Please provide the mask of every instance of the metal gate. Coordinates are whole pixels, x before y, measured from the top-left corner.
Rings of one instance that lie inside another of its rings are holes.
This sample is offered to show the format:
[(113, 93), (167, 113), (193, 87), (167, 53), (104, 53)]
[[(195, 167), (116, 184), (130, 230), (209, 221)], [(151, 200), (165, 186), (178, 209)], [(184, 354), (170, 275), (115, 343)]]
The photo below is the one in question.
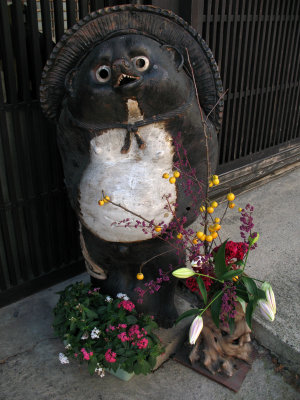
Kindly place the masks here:
[[(103, 7), (125, 3), (125, 1), (87, 0), (44, 0), (12, 1), (0, 0), (0, 159), (0, 302), (4, 304), (82, 270), (83, 266), (79, 249), (76, 220), (69, 205), (63, 182), (63, 175), (56, 143), (55, 127), (46, 122), (41, 113), (38, 98), (41, 70), (53, 47), (65, 30), (89, 12)], [(228, 90), (225, 100), (223, 127), (219, 137), (220, 145), (219, 172), (225, 174), (229, 171), (235, 176), (240, 176), (240, 169), (244, 171), (240, 184), (272, 171), (276, 168), (299, 160), (299, 64), (300, 0), (154, 0), (150, 1), (131, 1), (131, 3), (151, 4), (174, 11), (194, 26), (212, 49), (220, 70), (224, 88)]]

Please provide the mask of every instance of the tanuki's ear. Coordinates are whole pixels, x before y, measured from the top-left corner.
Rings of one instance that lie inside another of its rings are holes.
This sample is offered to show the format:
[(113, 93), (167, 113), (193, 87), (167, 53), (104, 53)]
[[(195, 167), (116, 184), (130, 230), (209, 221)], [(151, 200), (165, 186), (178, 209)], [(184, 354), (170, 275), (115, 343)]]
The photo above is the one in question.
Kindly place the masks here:
[(175, 47), (170, 45), (163, 45), (160, 47), (167, 51), (175, 62), (177, 66), (177, 71), (179, 72), (182, 68), (184, 64), (184, 58), (180, 51)]
[(72, 96), (73, 90), (73, 80), (77, 72), (77, 69), (73, 68), (67, 74), (65, 78), (65, 86), (67, 93), (71, 94)]

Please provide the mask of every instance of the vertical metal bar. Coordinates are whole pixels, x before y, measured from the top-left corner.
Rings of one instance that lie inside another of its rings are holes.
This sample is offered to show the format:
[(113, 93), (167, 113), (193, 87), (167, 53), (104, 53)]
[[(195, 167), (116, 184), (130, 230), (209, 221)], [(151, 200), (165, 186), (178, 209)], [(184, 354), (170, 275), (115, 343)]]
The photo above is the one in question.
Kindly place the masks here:
[[(228, 5), (227, 21), (226, 32), (226, 37), (224, 57), (223, 64), (223, 85), (225, 89), (229, 89), (228, 86), (228, 65), (230, 65), (229, 58), (229, 46), (231, 42), (230, 40), (231, 34), (231, 30), (232, 22), (231, 24), (232, 6), (232, 0), (229, 0)], [(230, 106), (230, 97), (229, 92), (225, 98), (224, 107), (224, 116), (223, 127), (219, 141), (220, 144), (219, 149), (220, 154), (219, 159), (220, 164), (223, 164), (225, 161), (226, 151), (224, 151), (225, 146), (224, 145), (226, 138), (227, 132), (226, 128), (227, 122), (227, 116), (228, 110)]]
[[(291, 87), (293, 83), (294, 74), (293, 74), (295, 62), (298, 58), (299, 63), (299, 50), (297, 53), (297, 48), (294, 47), (296, 31), (299, 39), (300, 28), (297, 29), (296, 17), (299, 12), (299, 7), (300, 3), (295, 4), (295, 9), (291, 11), (289, 18), (290, 20), (290, 30), (292, 30), (292, 26), (294, 25), (293, 31), (292, 35), (288, 35), (289, 40), (288, 40), (290, 47), (287, 46), (287, 53), (285, 58), (286, 68), (283, 77), (286, 77), (284, 86), (285, 86), (282, 90), (282, 96), (280, 122), (278, 120), (279, 129), (279, 133), (281, 132), (279, 139), (279, 143), (284, 142), (284, 138), (288, 137), (288, 133), (286, 124), (287, 116), (290, 110), (291, 105), (287, 98), (287, 94), (291, 92)], [(291, 19), (295, 20), (293, 24)]]
[[(266, 124), (265, 130), (268, 134), (267, 139), (265, 143), (265, 147), (267, 148), (271, 146), (273, 134), (272, 125), (277, 99), (277, 93), (275, 83), (276, 85), (276, 78), (280, 63), (278, 61), (279, 51), (281, 48), (282, 30), (284, 18), (284, 13), (286, 2), (280, 2), (279, 21), (277, 17), (277, 26), (275, 32), (277, 35), (273, 37), (273, 42), (275, 45), (275, 54), (272, 60), (272, 67), (270, 71), (270, 74), (272, 78), (272, 85), (270, 81), (270, 104), (269, 108), (270, 110)], [(277, 28), (279, 24), (279, 29)]]
[(30, 65), (32, 65), (32, 72), (30, 75), (32, 86), (32, 91), (35, 98), (39, 99), (39, 88), (41, 76), (41, 70), (42, 66), (40, 50), (39, 35), (37, 19), (36, 0), (27, 0), (27, 11), (28, 29), (29, 33), (28, 38), (28, 44), (30, 53)]
[(87, 15), (88, 13), (88, 4), (87, 0), (78, 0), (79, 10), (79, 18), (81, 19)]
[[(252, 106), (255, 94), (255, 79), (258, 63), (258, 55), (259, 45), (258, 47), (259, 42), (261, 26), (263, 7), (263, 3), (259, 3), (259, 14), (257, 24), (256, 41), (257, 45), (255, 51), (253, 65), (255, 66), (251, 72), (252, 83), (251, 81), (250, 97), (249, 110), (248, 112), (249, 118), (253, 118), (253, 113)], [(251, 127), (252, 121), (250, 120), (247, 125), (245, 146), (245, 151), (247, 155), (251, 153), (251, 147), (253, 139), (252, 137), (251, 139)], [(256, 13), (253, 17), (253, 18), (256, 17)]]
[(76, 7), (75, 0), (67, 0), (66, 4), (67, 8), (67, 27), (70, 28), (76, 23)]
[[(247, 84), (243, 84), (245, 80), (246, 64), (250, 61), (247, 56), (248, 49), (252, 47), (249, 42), (250, 32), (249, 25), (250, 27), (251, 4), (247, 2), (247, 7), (246, 24), (243, 24), (245, 30), (245, 34), (242, 40), (243, 44), (243, 48), (242, 63), (240, 75), (240, 82), (239, 86), (240, 98), (237, 112), (236, 117), (236, 128), (239, 133), (239, 140), (235, 142), (239, 144), (238, 148), (236, 147), (234, 152), (235, 154), (234, 158), (240, 158), (241, 156), (242, 150), (244, 143), (245, 138), (244, 131), (240, 126), (241, 116), (243, 115), (242, 119), (241, 124), (244, 125), (246, 115), (245, 111), (245, 107), (247, 100), (247, 89), (246, 91)], [(244, 96), (241, 95), (244, 93)]]
[(54, 6), (55, 26), (55, 30), (56, 44), (60, 39), (61, 37), (64, 33), (64, 24), (63, 9), (63, 5), (62, 0), (56, 0), (53, 2)]
[[(223, 158), (228, 162), (230, 159), (230, 149), (228, 145), (232, 140), (231, 136), (233, 134), (229, 128), (229, 120), (231, 123), (231, 118), (229, 118), (230, 113), (232, 113), (232, 109), (230, 107), (230, 102), (228, 102), (226, 117), (225, 134), (223, 148)], [(233, 25), (233, 29), (231, 39), (230, 60), (234, 60), (235, 54), (235, 49), (237, 38), (236, 31), (237, 33), (238, 13), (238, 5), (236, 2), (235, 7)], [(235, 63), (231, 62), (228, 74), (229, 74), (228, 86), (229, 90), (228, 96), (229, 100), (231, 96), (233, 87), (233, 79), (234, 75), (233, 72), (235, 68)]]
[(28, 101), (30, 97), (29, 81), (28, 64), (26, 41), (26, 34), (24, 24), (24, 20), (23, 13), (20, 1), (14, 0), (12, 4), (12, 24), (15, 34), (14, 42), (15, 52), (16, 67), (18, 79), (18, 95), (19, 99), (23, 100)]
[(265, 100), (266, 110), (263, 115), (263, 121), (261, 126), (264, 133), (262, 136), (262, 141), (261, 148), (264, 149), (266, 148), (267, 140), (270, 133), (267, 129), (268, 123), (270, 119), (271, 115), (272, 97), (272, 88), (271, 81), (274, 76), (272, 73), (272, 65), (276, 62), (274, 58), (274, 52), (278, 29), (279, 25), (280, 15), (280, 4), (275, 2), (275, 0), (273, 0), (276, 5), (276, 9), (274, 15), (274, 26), (271, 34), (272, 38), (270, 48), (270, 53), (268, 59), (266, 63), (268, 72), (266, 78), (266, 86), (267, 90)]
[(206, 19), (206, 23), (205, 36), (204, 38), (207, 43), (209, 47), (211, 47), (210, 38), (210, 32), (211, 20), (211, 16), (212, 0), (207, 0), (207, 4)]
[(216, 45), (217, 31), (219, 12), (218, 14), (219, 6), (219, 0), (215, 0), (214, 3), (213, 16), (213, 20), (212, 37), (211, 42), (212, 44), (211, 49), (214, 55), (216, 56)]
[(218, 65), (219, 70), (222, 76), (222, 68), (223, 64), (222, 62), (223, 46), (224, 40), (223, 35), (225, 16), (225, 9), (226, 3), (227, 2), (223, 1), (221, 3), (221, 10), (220, 23), (219, 36), (219, 40), (218, 53), (217, 51), (216, 57)]
[[(279, 99), (278, 92), (282, 70), (282, 69), (284, 62), (283, 58), (284, 52), (284, 44), (286, 41), (286, 35), (288, 24), (287, 14), (288, 10), (288, 3), (285, 3), (286, 6), (284, 15), (285, 17), (283, 34), (281, 36), (278, 41), (278, 49), (281, 49), (280, 56), (275, 58), (279, 67), (278, 69), (277, 67), (277, 73), (278, 74), (274, 75), (273, 86), (275, 91), (274, 96), (275, 94), (275, 99), (272, 114), (271, 128), (270, 130), (272, 135), (274, 133), (273, 138), (273, 145), (274, 145), (278, 144), (276, 143), (277, 133), (278, 127), (275, 122), (277, 119), (278, 107), (278, 103)], [(277, 132), (274, 132), (274, 128)], [(281, 60), (281, 62), (278, 61)]]
[(97, 10), (105, 7), (104, 2), (104, 0), (91, 0), (91, 11), (95, 11)]
[(7, 102), (10, 103), (15, 104), (17, 100), (16, 79), (14, 69), (15, 62), (14, 60), (13, 47), (11, 35), (11, 29), (9, 22), (10, 20), (8, 10), (7, 2), (4, 0), (0, 0), (0, 28), (1, 38), (0, 42), (2, 58), (2, 64), (3, 68)]
[[(263, 137), (267, 133), (262, 130), (264, 124), (264, 120), (266, 113), (266, 108), (267, 104), (265, 100), (267, 96), (268, 87), (266, 84), (266, 76), (269, 65), (271, 47), (270, 44), (270, 40), (272, 28), (272, 20), (274, 9), (274, 0), (271, 3), (271, 9), (269, 15), (269, 21), (267, 21), (268, 10), (265, 10), (265, 18), (263, 32), (263, 37), (262, 42), (264, 45), (261, 52), (260, 64), (261, 68), (258, 75), (257, 84), (257, 90), (260, 89), (261, 93), (256, 95), (253, 126), (254, 126), (253, 136), (255, 139), (253, 142), (253, 153), (261, 151), (262, 147), (262, 143)], [(260, 107), (256, 108), (258, 101), (258, 97), (260, 100)], [(267, 39), (264, 36), (267, 29)], [(262, 75), (260, 74), (263, 66), (263, 71)], [(257, 122), (255, 123), (255, 118)]]
[(235, 77), (234, 81), (231, 83), (233, 84), (232, 91), (234, 92), (233, 101), (233, 117), (232, 126), (229, 144), (229, 148), (231, 152), (231, 158), (234, 160), (236, 157), (237, 146), (239, 139), (239, 133), (237, 121), (236, 108), (236, 104), (238, 101), (239, 105), (242, 101), (242, 93), (241, 86), (239, 89), (238, 85), (242, 68), (240, 67), (241, 51), (243, 40), (243, 30), (244, 24), (243, 19), (245, 7), (245, 0), (242, 0), (241, 4), (240, 17), (239, 29), (238, 36), (236, 36), (236, 40), (238, 44), (237, 55), (235, 55), (235, 74), (232, 68), (232, 72)]
[(204, 10), (204, 0), (192, 0), (191, 7), (191, 24), (198, 32), (202, 37), (203, 22), (203, 18), (204, 18), (203, 14)]
[(41, 0), (40, 2), (41, 6), (42, 24), (43, 33), (44, 41), (44, 50), (45, 56), (43, 60), (43, 65), (45, 62), (45, 58), (47, 59), (52, 51), (54, 44), (52, 40), (51, 19), (50, 11), (49, 0)]

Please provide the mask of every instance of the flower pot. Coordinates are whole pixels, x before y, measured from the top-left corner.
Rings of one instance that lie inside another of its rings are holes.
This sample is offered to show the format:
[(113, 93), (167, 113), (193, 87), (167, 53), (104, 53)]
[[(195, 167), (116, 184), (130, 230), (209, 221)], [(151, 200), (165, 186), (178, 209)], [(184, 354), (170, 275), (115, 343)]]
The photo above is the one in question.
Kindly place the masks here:
[(119, 368), (115, 371), (114, 371), (111, 369), (107, 369), (107, 373), (108, 372), (118, 378), (124, 381), (128, 381), (135, 375), (134, 372), (130, 373), (120, 368)]

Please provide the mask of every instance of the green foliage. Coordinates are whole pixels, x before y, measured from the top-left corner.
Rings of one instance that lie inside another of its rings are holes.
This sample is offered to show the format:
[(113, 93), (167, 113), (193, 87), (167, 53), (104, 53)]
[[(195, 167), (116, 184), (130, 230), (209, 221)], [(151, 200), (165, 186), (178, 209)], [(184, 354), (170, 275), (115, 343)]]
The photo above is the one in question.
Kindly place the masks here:
[[(123, 298), (112, 299), (92, 289), (91, 285), (78, 282), (73, 285), (68, 286), (64, 291), (60, 292), (60, 298), (54, 310), (53, 328), (57, 336), (64, 341), (66, 348), (65, 352), (66, 356), (77, 359), (80, 363), (87, 362), (90, 374), (94, 374), (96, 368), (100, 367), (116, 371), (119, 367), (130, 373), (131, 372), (146, 374), (150, 372), (156, 363), (156, 359), (164, 350), (159, 340), (153, 332), (158, 326), (149, 315), (138, 314), (134, 308), (130, 310), (124, 309), (120, 304)], [(109, 348), (115, 355), (115, 362), (110, 362), (104, 357)], [(137, 325), (139, 334), (129, 335), (129, 329)], [(130, 339), (122, 341), (119, 336), (122, 332)], [(137, 347), (141, 339), (145, 339), (144, 346)], [(89, 359), (85, 359), (81, 349), (85, 349)], [(91, 335), (92, 330), (97, 330), (98, 337)]]
[(214, 253), (214, 266), (215, 266), (214, 270), (216, 277), (217, 278), (221, 280), (222, 280), (222, 276), (228, 271), (225, 260), (225, 249), (227, 241), (227, 239), (219, 248), (217, 252), (218, 253)]

